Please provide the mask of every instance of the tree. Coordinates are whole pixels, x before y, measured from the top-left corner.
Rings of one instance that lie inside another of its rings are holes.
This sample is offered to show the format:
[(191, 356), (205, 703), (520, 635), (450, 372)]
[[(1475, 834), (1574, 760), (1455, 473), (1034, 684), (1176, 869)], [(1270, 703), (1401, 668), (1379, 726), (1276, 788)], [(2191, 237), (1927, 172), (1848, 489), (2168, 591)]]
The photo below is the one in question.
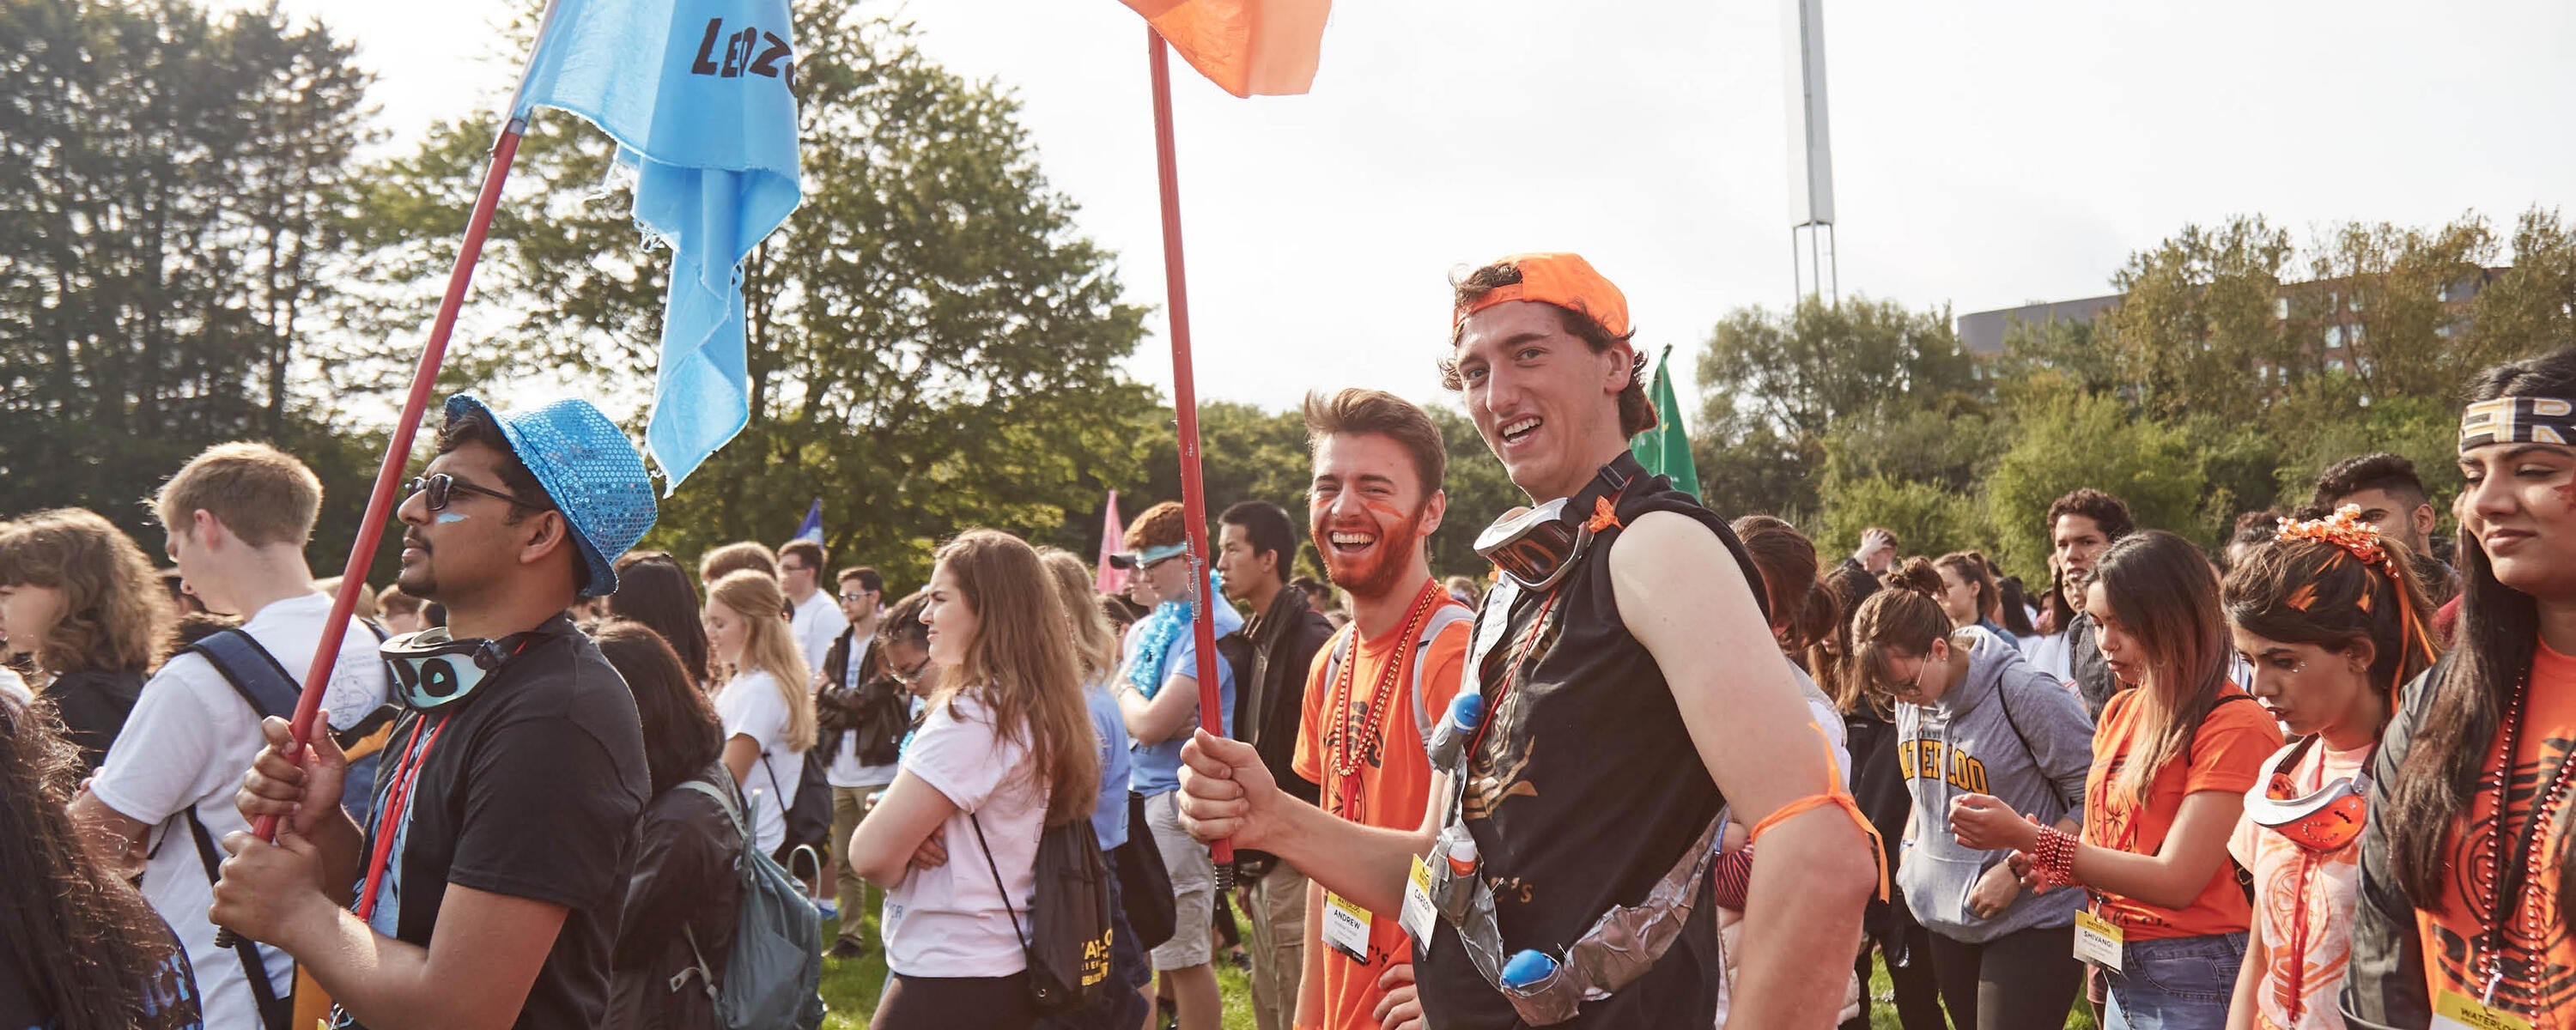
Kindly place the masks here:
[(2214, 230), (2194, 225), (2134, 256), (2112, 279), (2124, 300), (2097, 318), (2092, 339), (2108, 351), (2123, 389), (2148, 410), (2163, 418), (2198, 411), (2248, 423), (2258, 416), (2271, 387), (2255, 372), (2259, 366), (2293, 369), (2307, 367), (2308, 355), (2277, 311), (2282, 272), (2294, 254), (2289, 235), (2257, 218), (2239, 217)]
[[(783, 539), (815, 496), (823, 497), (830, 550), (910, 583), (925, 579), (935, 544), (967, 527), (992, 526), (1075, 549), (1092, 539), (1105, 490), (1144, 486), (1153, 394), (1118, 371), (1143, 336), (1142, 310), (1119, 301), (1113, 258), (1075, 230), (1075, 205), (1047, 185), (1010, 95), (991, 83), (968, 83), (921, 56), (906, 25), (856, 15), (849, 0), (798, 3), (804, 205), (746, 264), (751, 424), (668, 499), (649, 545), (687, 553), (732, 539)], [(611, 149), (604, 137), (569, 116), (546, 113), (529, 136), (485, 261), (484, 305), (508, 311), (503, 345), (464, 354), (452, 383), (563, 374), (619, 390), (636, 390), (656, 356), (666, 267), (638, 247), (623, 186), (601, 191)], [(387, 166), (368, 201), (384, 228), (371, 238), (379, 266), (416, 293), (443, 265), (478, 170), (486, 117), (438, 127), (418, 151)]]
[(2512, 240), (2513, 266), (2487, 284), (2477, 297), (2472, 322), (2474, 333), (2499, 360), (2540, 354), (2576, 342), (2576, 228), (2562, 222), (2556, 210), (2534, 207), (2519, 217)]
[(308, 313), (334, 294), (327, 268), (346, 254), (340, 229), (350, 151), (369, 136), (363, 99), (370, 77), (351, 63), (350, 47), (317, 24), (292, 25), (272, 6), (216, 21), (191, 3), (0, 0), (0, 191), (0, 320), (0, 514), (60, 504), (93, 507), (147, 542), (157, 538), (136, 501), (203, 446), (236, 438), (280, 442), (323, 474), (327, 501), (313, 557), (336, 568), (354, 533), (370, 470), (363, 436), (334, 432), (328, 395), (293, 389), (318, 332)]
[(2152, 419), (2134, 417), (2114, 398), (2067, 394), (2021, 414), (2014, 446), (2002, 456), (1984, 486), (1986, 519), (2000, 564), (2031, 582), (2045, 582), (2049, 549), (2046, 510), (2055, 499), (2080, 486), (2103, 490), (2125, 501), (2139, 526), (2172, 530), (2204, 538), (2212, 532), (2198, 525), (2202, 496), (2201, 467), (2184, 432)]
[(2497, 340), (2470, 332), (2469, 295), (2484, 283), (2488, 265), (2496, 259), (2497, 244), (2484, 219), (2470, 215), (2431, 232), (2384, 223), (2348, 223), (2329, 230), (2311, 261), (2311, 281), (2291, 301), (2303, 327), (2317, 327), (2317, 352), (2339, 346), (2343, 352), (2329, 370), (2350, 378), (2358, 397), (2437, 397), (2456, 391), (2469, 374), (2495, 360)]

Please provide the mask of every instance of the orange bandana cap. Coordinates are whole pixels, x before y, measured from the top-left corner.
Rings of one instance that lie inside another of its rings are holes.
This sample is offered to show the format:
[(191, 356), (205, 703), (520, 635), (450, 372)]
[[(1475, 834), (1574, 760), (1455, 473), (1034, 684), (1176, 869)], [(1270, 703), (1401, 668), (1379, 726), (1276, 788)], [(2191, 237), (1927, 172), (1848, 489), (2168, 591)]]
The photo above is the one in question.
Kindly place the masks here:
[(1453, 312), (1453, 333), (1466, 317), (1493, 305), (1514, 301), (1535, 301), (1582, 313), (1599, 323), (1613, 336), (1625, 337), (1630, 331), (1627, 304), (1623, 293), (1580, 256), (1572, 253), (1529, 253), (1506, 256), (1493, 264), (1511, 266), (1521, 272), (1522, 282), (1499, 287)]

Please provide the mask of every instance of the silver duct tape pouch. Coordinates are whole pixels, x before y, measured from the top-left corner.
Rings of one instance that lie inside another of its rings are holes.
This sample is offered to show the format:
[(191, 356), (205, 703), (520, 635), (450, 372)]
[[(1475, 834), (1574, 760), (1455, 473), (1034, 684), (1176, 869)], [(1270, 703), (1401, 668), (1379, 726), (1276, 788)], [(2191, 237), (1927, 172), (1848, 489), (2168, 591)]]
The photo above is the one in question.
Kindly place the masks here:
[[(1637, 905), (1612, 907), (1559, 956), (1530, 950), (1507, 955), (1499, 935), (1491, 889), (1472, 867), (1462, 873), (1448, 860), (1469, 833), (1454, 817), (1441, 831), (1425, 864), (1429, 870), (1428, 896), (1437, 916), (1453, 925), (1476, 970), (1508, 1000), (1519, 1017), (1531, 1026), (1552, 1026), (1575, 1018), (1582, 1002), (1606, 998), (1642, 977), (1670, 948), (1691, 916), (1700, 883), (1711, 864), (1728, 811), (1724, 809)], [(1418, 941), (1427, 950), (1428, 936)]]

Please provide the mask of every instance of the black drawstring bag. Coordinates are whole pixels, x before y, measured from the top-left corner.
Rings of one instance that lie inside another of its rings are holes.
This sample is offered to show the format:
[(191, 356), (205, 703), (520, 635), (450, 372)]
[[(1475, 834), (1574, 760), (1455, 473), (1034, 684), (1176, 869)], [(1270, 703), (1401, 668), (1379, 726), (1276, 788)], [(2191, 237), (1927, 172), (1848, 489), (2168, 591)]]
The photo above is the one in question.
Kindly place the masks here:
[(1109, 870), (1087, 817), (1042, 830), (1034, 865), (1034, 894), (1030, 901), (1028, 927), (1024, 933), (977, 816), (969, 814), (989, 869), (1026, 955), (1028, 992), (1039, 1015), (1056, 1015), (1083, 1009), (1103, 995), (1110, 978), (1111, 921), (1109, 903)]
[(1131, 791), (1128, 796), (1128, 839), (1109, 855), (1119, 882), (1125, 914), (1141, 950), (1150, 951), (1172, 938), (1176, 931), (1177, 913), (1174, 889), (1156, 841), (1145, 819), (1143, 797)]

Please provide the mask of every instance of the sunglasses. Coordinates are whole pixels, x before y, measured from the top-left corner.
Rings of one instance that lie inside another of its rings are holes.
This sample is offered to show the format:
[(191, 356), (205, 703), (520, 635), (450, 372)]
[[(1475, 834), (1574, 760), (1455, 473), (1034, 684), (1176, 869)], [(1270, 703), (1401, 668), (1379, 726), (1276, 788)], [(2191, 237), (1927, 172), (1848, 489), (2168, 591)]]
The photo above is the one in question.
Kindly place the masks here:
[(856, 603), (867, 599), (871, 592), (858, 592), (854, 593), (846, 592), (838, 595), (838, 600), (843, 602)]
[(2337, 779), (2308, 794), (2297, 796), (2293, 772), (2303, 755), (2319, 738), (2311, 736), (2289, 749), (2274, 762), (2263, 784), (2248, 793), (2244, 814), (2256, 824), (2274, 830), (2311, 852), (2333, 852), (2353, 843), (2362, 832), (2366, 822), (2368, 792), (2372, 781), (2368, 771), (2370, 759), (2366, 757), (2358, 777)]
[(442, 473), (409, 479), (402, 488), (406, 494), (419, 494), (424, 496), (427, 510), (434, 512), (445, 509), (458, 491), (498, 499), (515, 506), (537, 511), (550, 510), (549, 506), (530, 503), (510, 494), (459, 481), (449, 474)]

